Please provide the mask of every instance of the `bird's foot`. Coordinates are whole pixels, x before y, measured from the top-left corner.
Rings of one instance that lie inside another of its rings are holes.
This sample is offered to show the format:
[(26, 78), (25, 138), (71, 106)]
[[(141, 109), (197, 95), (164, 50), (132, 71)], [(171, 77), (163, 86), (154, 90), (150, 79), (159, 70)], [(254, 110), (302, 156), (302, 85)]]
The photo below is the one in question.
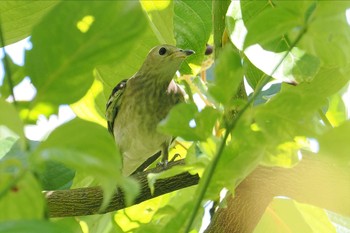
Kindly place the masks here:
[(168, 160), (164, 160), (160, 161), (157, 165), (157, 167), (162, 167), (164, 171), (166, 169), (168, 164)]

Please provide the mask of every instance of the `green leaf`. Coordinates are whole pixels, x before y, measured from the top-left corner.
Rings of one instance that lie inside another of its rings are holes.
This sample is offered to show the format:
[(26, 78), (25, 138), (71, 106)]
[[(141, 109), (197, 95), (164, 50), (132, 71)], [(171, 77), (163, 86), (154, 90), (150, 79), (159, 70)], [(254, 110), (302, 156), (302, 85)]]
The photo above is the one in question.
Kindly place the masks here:
[[(17, 112), (14, 106), (11, 104), (2, 99), (0, 99), (0, 108), (2, 113), (0, 115), (0, 140), (10, 136), (13, 137), (19, 137), (22, 147), (23, 148), (25, 147), (26, 139), (24, 134), (23, 123), (19, 117)], [(13, 132), (9, 132), (7, 129), (6, 132), (8, 133), (4, 134), (6, 129), (2, 127), (5, 127), (11, 131)]]
[(69, 233), (76, 233), (76, 232), (69, 228), (48, 221), (38, 220), (21, 220), (19, 221), (11, 221), (0, 223), (0, 233), (24, 233), (22, 232), (31, 233), (45, 232), (56, 233), (60, 233), (64, 232)]
[(215, 76), (214, 83), (210, 84), (209, 89), (209, 93), (218, 101), (225, 105), (228, 105), (235, 95), (240, 84), (241, 84), (243, 76), (243, 70), (240, 56), (236, 53), (231, 45), (226, 45), (222, 50), (219, 57), (216, 61), (215, 72)]
[(147, 13), (149, 18), (151, 27), (152, 27), (154, 33), (162, 44), (169, 44), (174, 45), (176, 42), (174, 38), (173, 25), (174, 6), (174, 2), (169, 0), (163, 1), (159, 1), (139, 0), (143, 8)]
[(17, 159), (7, 159), (0, 162), (0, 207), (2, 211), (0, 213), (0, 222), (3, 221), (25, 219), (39, 219), (43, 218), (45, 205), (44, 198), (41, 192), (42, 191), (40, 186), (32, 174), (24, 169)]
[(5, 45), (11, 44), (30, 36), (32, 28), (60, 1), (35, 1), (31, 2), (25, 1), (0, 1), (0, 11), (1, 17), (2, 33), (4, 37)]
[(332, 129), (327, 132), (318, 138), (320, 150), (320, 154), (325, 157), (336, 161), (340, 163), (338, 164), (349, 166), (350, 164), (350, 156), (349, 158), (350, 150), (350, 143), (349, 145), (350, 137), (350, 121), (348, 120), (339, 126)]
[[(269, 42), (274, 39), (282, 37), (284, 34), (297, 27), (301, 27), (303, 24), (303, 15), (300, 15), (299, 12), (293, 12), (286, 8), (282, 7), (275, 7), (273, 8), (268, 8), (245, 23), (247, 28), (248, 32), (245, 38), (244, 44), (244, 48), (254, 44), (259, 44), (263, 46), (264, 44)], [(296, 4), (293, 2), (289, 2), (289, 4)]]
[(329, 67), (342, 67), (347, 66), (350, 59), (350, 54), (347, 52), (350, 48), (350, 28), (346, 18), (346, 11), (350, 6), (349, 1), (318, 1), (315, 11), (311, 17), (307, 32), (303, 39), (301, 41), (299, 45), (302, 49), (313, 55), (318, 57), (323, 63)]
[(181, 103), (172, 108), (167, 117), (159, 123), (158, 127), (161, 131), (170, 135), (176, 136), (180, 136), (186, 140), (205, 140), (212, 134), (212, 130), (217, 118), (218, 118), (219, 114), (216, 110), (210, 107), (206, 107), (199, 113), (196, 106), (194, 103)]
[(44, 168), (37, 172), (37, 176), (38, 175), (42, 185), (43, 190), (60, 190), (69, 189), (72, 183), (75, 174), (74, 170), (68, 168), (60, 163), (54, 162), (49, 160), (44, 163)]
[(121, 181), (121, 174), (120, 170), (122, 165), (121, 161), (121, 157), (116, 147), (114, 140), (104, 127), (96, 124), (79, 119), (75, 119), (55, 129), (44, 142), (41, 143), (35, 152), (35, 156), (36, 162), (41, 162), (49, 160), (61, 163), (67, 167), (73, 169), (86, 175), (87, 176), (92, 176), (102, 188), (104, 192), (104, 200), (103, 205), (107, 204), (109, 200), (114, 192), (116, 184)]
[(64, 103), (71, 103), (77, 100), (83, 96), (91, 85), (93, 81), (92, 70), (98, 65), (111, 63), (125, 57), (138, 40), (137, 39), (144, 31), (145, 26), (147, 22), (140, 6), (138, 2), (130, 1), (105, 1), (107, 2), (92, 1), (83, 3), (72, 1), (64, 1), (58, 5), (34, 28), (31, 40), (34, 48), (26, 53), (26, 68), (30, 77), (37, 89), (37, 95), (35, 99), (35, 103), (43, 101), (58, 105)]
[[(207, 42), (211, 33), (212, 28), (211, 7), (211, 1), (205, 0), (190, 1), (186, 0), (175, 0), (174, 3), (174, 32), (177, 46), (180, 48), (193, 50), (197, 53), (190, 57), (183, 63), (181, 71), (184, 73), (191, 73), (189, 69), (190, 68), (185, 65), (189, 64), (193, 70), (194, 67), (197, 74), (199, 67), (197, 66), (201, 64), (204, 57)], [(191, 63), (195, 65), (193, 67)]]

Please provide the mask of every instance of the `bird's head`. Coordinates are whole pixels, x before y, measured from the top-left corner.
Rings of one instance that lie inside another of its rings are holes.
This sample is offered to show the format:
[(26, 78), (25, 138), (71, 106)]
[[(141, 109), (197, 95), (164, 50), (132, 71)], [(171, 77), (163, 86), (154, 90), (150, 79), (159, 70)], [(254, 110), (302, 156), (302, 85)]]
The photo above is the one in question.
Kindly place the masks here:
[(184, 50), (171, 45), (160, 45), (151, 49), (146, 58), (143, 64), (141, 69), (142, 73), (146, 73), (154, 75), (159, 75), (163, 77), (165, 76), (169, 76), (173, 77), (175, 73), (179, 68), (181, 64), (185, 59), (187, 57), (195, 53), (191, 50)]

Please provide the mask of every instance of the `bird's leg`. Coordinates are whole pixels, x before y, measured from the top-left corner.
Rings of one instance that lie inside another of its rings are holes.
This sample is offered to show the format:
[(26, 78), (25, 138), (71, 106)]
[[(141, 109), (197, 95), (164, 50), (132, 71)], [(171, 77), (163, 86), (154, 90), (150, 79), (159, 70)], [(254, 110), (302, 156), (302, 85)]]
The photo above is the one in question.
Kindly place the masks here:
[(169, 151), (168, 152), (169, 148), (168, 143), (166, 143), (166, 142), (162, 144), (162, 159), (161, 163), (163, 166), (163, 168), (166, 168), (168, 163)]

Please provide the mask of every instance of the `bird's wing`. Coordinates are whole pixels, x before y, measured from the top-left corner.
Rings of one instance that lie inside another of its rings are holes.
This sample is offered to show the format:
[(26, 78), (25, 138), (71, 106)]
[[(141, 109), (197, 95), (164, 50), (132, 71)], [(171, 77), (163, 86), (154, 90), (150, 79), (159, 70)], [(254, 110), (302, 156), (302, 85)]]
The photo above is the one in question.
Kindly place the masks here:
[(108, 129), (111, 134), (113, 135), (113, 131), (114, 123), (116, 117), (118, 113), (119, 108), (121, 103), (121, 99), (126, 87), (127, 79), (125, 79), (118, 83), (114, 88), (106, 104), (106, 117), (108, 125)]

